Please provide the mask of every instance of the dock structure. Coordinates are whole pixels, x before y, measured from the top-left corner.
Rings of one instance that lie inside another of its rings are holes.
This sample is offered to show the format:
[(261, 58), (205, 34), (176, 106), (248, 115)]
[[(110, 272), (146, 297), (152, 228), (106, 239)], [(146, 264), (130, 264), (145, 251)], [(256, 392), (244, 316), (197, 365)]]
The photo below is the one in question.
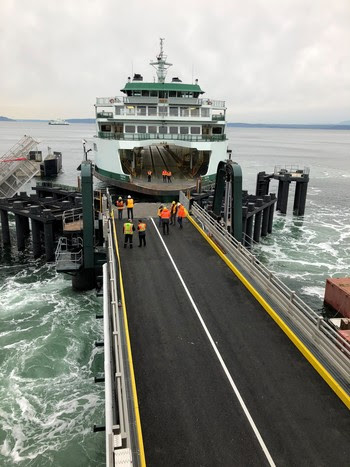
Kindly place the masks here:
[[(147, 248), (123, 248), (122, 221), (116, 220), (111, 208), (109, 215), (108, 253), (110, 258), (105, 269), (104, 317), (107, 323), (105, 338), (106, 361), (113, 365), (106, 379), (106, 427), (107, 466), (130, 465), (174, 466), (179, 465), (342, 465), (350, 454), (349, 410), (350, 406), (350, 353), (345, 340), (269, 271), (239, 242), (210, 216), (198, 203), (194, 203), (182, 229), (170, 226), (170, 235), (163, 236), (154, 212), (138, 212), (135, 205), (134, 219), (141, 217), (147, 224)], [(126, 356), (121, 370), (120, 355)]]
[(305, 212), (305, 208), (308, 184), (309, 180), (309, 168), (300, 169), (299, 167), (289, 166), (283, 167), (275, 166), (273, 174), (267, 174), (264, 172), (259, 172), (257, 176), (256, 195), (261, 197), (268, 194), (270, 181), (271, 179), (275, 179), (279, 181), (278, 186), (277, 205), (275, 209), (283, 214), (287, 213), (289, 191), (289, 187), (292, 182), (296, 183), (295, 193), (293, 207), (293, 214), (299, 216), (303, 216)]

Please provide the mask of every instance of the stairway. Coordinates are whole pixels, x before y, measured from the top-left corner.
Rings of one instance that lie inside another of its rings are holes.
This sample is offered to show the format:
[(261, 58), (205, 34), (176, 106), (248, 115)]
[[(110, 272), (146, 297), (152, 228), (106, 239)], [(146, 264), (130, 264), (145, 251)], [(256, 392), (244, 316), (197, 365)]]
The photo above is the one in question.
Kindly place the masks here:
[(2, 156), (0, 158), (0, 198), (10, 198), (24, 185), (34, 176), (39, 172), (40, 166), (38, 162), (29, 160), (29, 152), (37, 147), (38, 142), (31, 137), (26, 135), (20, 140), (13, 147)]

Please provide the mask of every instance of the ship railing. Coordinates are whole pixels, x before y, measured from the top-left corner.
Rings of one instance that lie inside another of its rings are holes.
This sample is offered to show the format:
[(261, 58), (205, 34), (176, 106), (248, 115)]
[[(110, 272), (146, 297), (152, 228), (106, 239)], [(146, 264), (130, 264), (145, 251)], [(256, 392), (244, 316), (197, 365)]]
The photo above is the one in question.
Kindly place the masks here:
[(71, 240), (66, 237), (60, 237), (55, 252), (55, 261), (57, 266), (63, 263), (68, 264), (82, 264), (83, 258), (83, 241), (81, 237), (73, 237)]
[(226, 255), (244, 276), (248, 276), (252, 285), (256, 288), (271, 307), (311, 352), (324, 366), (327, 370), (348, 393), (350, 393), (350, 345), (326, 320), (307, 305), (295, 292), (291, 290), (272, 272), (267, 268), (245, 247), (232, 236), (228, 231), (209, 215), (210, 214), (194, 202), (192, 209), (192, 214), (207, 234), (226, 251)]
[(109, 106), (125, 104), (156, 104), (185, 105), (208, 106), (214, 109), (226, 109), (225, 102), (226, 101), (207, 98), (175, 97), (171, 97), (161, 98), (157, 96), (112, 96), (108, 97), (104, 97), (96, 98), (96, 106)]
[(282, 174), (287, 173), (294, 175), (296, 174), (305, 175), (309, 175), (310, 171), (310, 167), (301, 167), (298, 165), (286, 165), (282, 166), (275, 166), (274, 169), (274, 176), (284, 175)]
[(177, 134), (171, 134), (149, 133), (122, 133), (102, 132), (98, 132), (98, 137), (103, 139), (124, 140), (146, 140), (153, 139), (165, 141), (166, 140), (177, 140), (195, 142), (207, 142), (224, 141), (227, 139), (226, 134), (208, 135), (199, 135)]
[(104, 349), (105, 355), (104, 359), (105, 387), (105, 424), (106, 446), (106, 467), (121, 465), (130, 466), (140, 466), (140, 448), (138, 442), (135, 414), (132, 399), (133, 395), (130, 371), (129, 367), (124, 317), (121, 300), (118, 294), (119, 270), (117, 255), (115, 251), (116, 236), (111, 197), (107, 192), (111, 216), (108, 222), (108, 263), (103, 266), (104, 326)]
[(81, 191), (80, 187), (62, 184), (57, 183), (53, 182), (45, 181), (37, 181), (36, 184), (36, 186), (40, 187), (55, 188), (60, 189), (64, 191), (73, 192), (77, 192)]

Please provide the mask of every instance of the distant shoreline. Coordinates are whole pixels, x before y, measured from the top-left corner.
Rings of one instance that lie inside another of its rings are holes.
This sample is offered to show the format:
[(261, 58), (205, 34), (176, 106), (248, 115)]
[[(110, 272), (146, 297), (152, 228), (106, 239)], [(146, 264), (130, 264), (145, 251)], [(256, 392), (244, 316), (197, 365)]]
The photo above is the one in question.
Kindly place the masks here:
[[(350, 124), (281, 124), (269, 123), (265, 124), (261, 123), (234, 123), (230, 122), (232, 123), (227, 123), (227, 127), (234, 128), (261, 128), (302, 129), (312, 129), (335, 130), (350, 130)], [(6, 117), (0, 117), (0, 122), (41, 122), (45, 123), (50, 121), (49, 120), (31, 119), (10, 119)], [(72, 124), (77, 123), (82, 123), (95, 124), (96, 120), (93, 118), (76, 118), (74, 119), (66, 119), (67, 122)]]

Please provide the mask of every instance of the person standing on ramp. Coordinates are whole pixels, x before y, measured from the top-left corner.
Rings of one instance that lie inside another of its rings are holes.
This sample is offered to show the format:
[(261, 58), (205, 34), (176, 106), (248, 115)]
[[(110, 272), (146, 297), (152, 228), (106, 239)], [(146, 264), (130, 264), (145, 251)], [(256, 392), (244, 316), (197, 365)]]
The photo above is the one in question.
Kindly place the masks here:
[(134, 220), (133, 219), (133, 213), (134, 201), (130, 194), (129, 196), (128, 194), (127, 203), (127, 215), (128, 219)]
[(146, 248), (146, 223), (143, 222), (142, 219), (139, 219), (138, 226), (137, 226), (139, 237), (139, 243), (138, 247), (142, 247), (142, 243)]
[(133, 247), (133, 232), (135, 231), (135, 227), (132, 222), (132, 219), (128, 219), (128, 221), (124, 223), (123, 227), (124, 241), (124, 248), (128, 247), (127, 246), (128, 241), (130, 245), (130, 249), (134, 248)]

